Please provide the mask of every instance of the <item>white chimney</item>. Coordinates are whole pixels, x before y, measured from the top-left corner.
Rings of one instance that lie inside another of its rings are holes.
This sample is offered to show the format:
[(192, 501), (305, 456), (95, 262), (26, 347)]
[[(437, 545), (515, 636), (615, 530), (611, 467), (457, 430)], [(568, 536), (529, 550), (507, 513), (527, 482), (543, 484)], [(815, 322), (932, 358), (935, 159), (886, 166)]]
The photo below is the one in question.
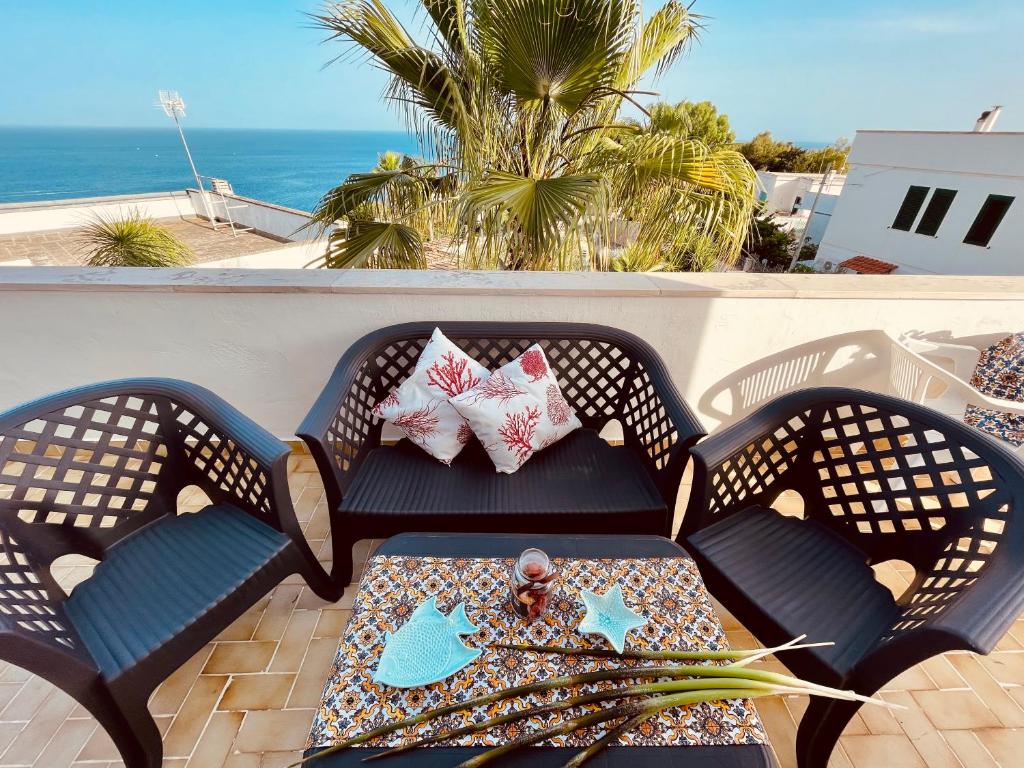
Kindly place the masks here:
[(996, 105), (990, 109), (982, 112), (974, 125), (973, 132), (991, 132), (994, 128), (995, 124), (1002, 112), (1002, 106)]

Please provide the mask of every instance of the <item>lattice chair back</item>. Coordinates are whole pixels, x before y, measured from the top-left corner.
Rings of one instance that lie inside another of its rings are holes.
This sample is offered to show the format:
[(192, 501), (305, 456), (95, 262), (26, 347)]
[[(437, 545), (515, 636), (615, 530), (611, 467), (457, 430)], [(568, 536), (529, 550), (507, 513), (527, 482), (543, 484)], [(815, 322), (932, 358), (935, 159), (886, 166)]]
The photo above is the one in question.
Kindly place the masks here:
[(85, 548), (111, 540), (104, 532), (126, 523), (136, 527), (167, 511), (167, 501), (159, 496), (157, 481), (168, 462), (169, 445), (161, 425), (161, 408), (167, 414), (166, 403), (156, 397), (128, 394), (115, 394), (29, 414), (15, 413), (0, 424), (0, 521), (3, 525), (48, 524), (58, 527), (69, 542), (77, 537)]
[(838, 529), (877, 561), (896, 558), (908, 561), (920, 570), (932, 568), (938, 559), (963, 560), (949, 571), (970, 573), (984, 566), (985, 559), (995, 550), (1008, 525), (1011, 508), (1008, 486), (1002, 482), (989, 458), (990, 451), (999, 449), (942, 418), (919, 420), (909, 411), (900, 412), (862, 403), (830, 403), (814, 408), (807, 418), (803, 469), (816, 477), (820, 497), (807, 506), (820, 521)]
[(157, 482), (170, 452), (161, 432), (157, 398), (121, 394), (74, 403), (60, 402), (53, 408), (43, 405), (32, 413), (20, 408), (0, 418), (0, 622), (8, 630), (72, 648), (76, 645), (60, 605), (65, 596), (48, 572), (52, 560), (73, 551), (99, 559), (105, 544), (164, 512), (167, 503), (158, 497)]
[[(673, 504), (680, 474), (690, 446), (705, 433), (697, 418), (680, 402), (676, 392), (667, 404), (662, 394), (674, 385), (658, 354), (639, 338), (614, 328), (587, 324), (511, 322), (447, 322), (439, 324), (445, 335), (476, 360), (493, 370), (515, 359), (534, 343), (541, 344), (566, 398), (585, 427), (600, 430), (612, 420), (621, 420), (625, 441), (638, 448), (665, 497)], [(336, 368), (331, 381), (298, 430), (306, 440), (322, 441), (327, 456), (318, 457), (322, 472), (332, 474), (335, 480), (327, 489), (330, 504), (336, 508), (364, 457), (379, 443), (383, 422), (373, 416), (372, 408), (414, 371), (415, 365), (436, 324), (430, 321), (385, 327), (364, 337), (346, 351)]]

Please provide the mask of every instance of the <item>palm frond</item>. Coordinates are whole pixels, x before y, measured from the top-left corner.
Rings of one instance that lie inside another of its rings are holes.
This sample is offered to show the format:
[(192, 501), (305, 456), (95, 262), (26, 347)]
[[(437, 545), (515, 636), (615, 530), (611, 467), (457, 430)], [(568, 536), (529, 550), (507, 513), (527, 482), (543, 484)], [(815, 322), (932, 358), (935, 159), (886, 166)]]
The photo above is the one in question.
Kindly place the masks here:
[(654, 69), (654, 76), (659, 77), (674, 65), (690, 43), (694, 41), (701, 26), (700, 17), (690, 12), (689, 7), (678, 0), (671, 0), (657, 10), (644, 24), (619, 74), (618, 87), (625, 89), (632, 88), (649, 70)]
[(331, 268), (349, 268), (367, 266), (384, 269), (422, 269), (427, 267), (423, 254), (420, 234), (415, 228), (395, 222), (357, 221), (349, 223), (348, 228), (336, 230), (330, 235), (327, 250), (319, 265)]
[(606, 206), (605, 183), (599, 175), (565, 176), (539, 179), (496, 172), (463, 193), (461, 200), (462, 220), (468, 230), (482, 225), (492, 232), (499, 226), (505, 234), (509, 260), (531, 266), (539, 256), (547, 253), (558, 244), (567, 245), (571, 234), (595, 219), (599, 219)]
[(492, 69), (499, 85), (512, 93), (521, 105), (533, 107), (552, 103), (569, 113), (597, 86), (613, 84), (615, 74), (629, 49), (631, 26), (628, 22), (636, 11), (636, 4), (630, 0), (504, 0), (500, 2), (480, 2), (476, 18), (485, 63)]
[(391, 75), (392, 81), (387, 94), (393, 99), (410, 103), (426, 112), (443, 127), (450, 130), (458, 130), (466, 127), (468, 118), (459, 82), (456, 77), (437, 54), (416, 44), (398, 20), (380, 0), (345, 0), (327, 8), (325, 14), (313, 17), (318, 25), (330, 33), (331, 37), (350, 41), (367, 53), (376, 65)]

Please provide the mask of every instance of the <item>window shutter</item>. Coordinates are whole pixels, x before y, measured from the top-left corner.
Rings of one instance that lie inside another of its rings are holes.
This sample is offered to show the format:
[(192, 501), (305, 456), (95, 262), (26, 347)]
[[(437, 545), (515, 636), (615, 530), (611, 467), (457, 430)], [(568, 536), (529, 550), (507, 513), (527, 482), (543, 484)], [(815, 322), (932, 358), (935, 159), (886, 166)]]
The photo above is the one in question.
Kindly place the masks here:
[(933, 193), (916, 229), (916, 233), (929, 236), (935, 236), (949, 209), (957, 193), (956, 190), (937, 188)]
[(975, 245), (983, 247), (987, 246), (1010, 206), (1015, 198), (1010, 196), (996, 195), (989, 195), (976, 217), (963, 242), (966, 244)]
[(929, 188), (920, 186), (910, 186), (906, 195), (892, 224), (892, 228), (906, 231), (910, 230), (927, 196)]

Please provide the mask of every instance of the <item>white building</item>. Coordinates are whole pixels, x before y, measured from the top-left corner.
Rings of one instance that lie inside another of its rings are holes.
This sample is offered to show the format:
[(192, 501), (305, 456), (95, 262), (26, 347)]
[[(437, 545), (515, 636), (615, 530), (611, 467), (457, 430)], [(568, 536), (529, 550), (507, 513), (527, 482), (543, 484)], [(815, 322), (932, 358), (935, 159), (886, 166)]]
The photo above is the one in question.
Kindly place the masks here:
[(1024, 133), (966, 132), (858, 131), (849, 158), (850, 170), (817, 254), (817, 268), (833, 271), (852, 258), (862, 256), (888, 263), (897, 273), (1024, 275), (1024, 199), (1024, 166)]
[(815, 244), (819, 243), (828, 225), (832, 210), (843, 188), (846, 175), (832, 174), (826, 179), (824, 174), (757, 171), (760, 186), (759, 199), (765, 205), (765, 211), (774, 215), (776, 221), (786, 229), (803, 236), (805, 242)]

